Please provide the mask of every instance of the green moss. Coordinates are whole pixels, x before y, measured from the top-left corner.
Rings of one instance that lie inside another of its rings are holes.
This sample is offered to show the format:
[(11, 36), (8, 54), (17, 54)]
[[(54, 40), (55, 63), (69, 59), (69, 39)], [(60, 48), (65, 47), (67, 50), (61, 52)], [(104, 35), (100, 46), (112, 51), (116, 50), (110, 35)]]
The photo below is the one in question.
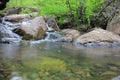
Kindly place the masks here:
[(44, 57), (39, 60), (28, 61), (24, 62), (24, 65), (30, 68), (30, 69), (34, 69), (42, 71), (57, 71), (62, 72), (66, 71), (66, 66), (65, 62), (59, 59), (46, 57)]
[(41, 61), (41, 64), (40, 69), (43, 70), (47, 70), (47, 71), (51, 70), (60, 71), (61, 72), (66, 71), (66, 66), (65, 62), (59, 59), (51, 58), (47, 57), (43, 57)]
[(33, 35), (27, 34), (26, 33), (23, 37), (23, 39), (28, 40), (33, 39)]

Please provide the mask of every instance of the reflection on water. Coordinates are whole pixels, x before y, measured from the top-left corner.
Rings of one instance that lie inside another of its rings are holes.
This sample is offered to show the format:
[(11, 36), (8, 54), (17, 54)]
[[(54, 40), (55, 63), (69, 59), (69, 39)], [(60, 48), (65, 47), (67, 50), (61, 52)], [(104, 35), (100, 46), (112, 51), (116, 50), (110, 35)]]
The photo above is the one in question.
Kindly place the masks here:
[(30, 44), (22, 45), (4, 44), (0, 44), (0, 80), (113, 80), (111, 79), (120, 75), (120, 48), (85, 48), (83, 47), (77, 48), (71, 44), (47, 42), (42, 42), (44, 43), (29, 45)]

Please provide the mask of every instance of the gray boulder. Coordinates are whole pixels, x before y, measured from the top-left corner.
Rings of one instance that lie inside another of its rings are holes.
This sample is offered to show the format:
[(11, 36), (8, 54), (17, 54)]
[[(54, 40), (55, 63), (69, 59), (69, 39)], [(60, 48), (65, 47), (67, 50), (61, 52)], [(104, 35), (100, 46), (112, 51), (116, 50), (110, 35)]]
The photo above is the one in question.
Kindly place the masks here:
[(82, 45), (84, 45), (88, 47), (99, 47), (97, 46), (105, 47), (109, 47), (116, 46), (114, 45), (120, 46), (120, 36), (117, 35), (111, 32), (98, 28), (99, 29), (96, 29), (92, 31), (82, 35), (77, 38), (74, 43), (77, 45), (77, 44)]
[(78, 30), (70, 29), (66, 29), (62, 31), (64, 34), (63, 38), (62, 36), (60, 40), (60, 41), (65, 42), (73, 42), (75, 38), (78, 38), (76, 37), (80, 36), (80, 32)]

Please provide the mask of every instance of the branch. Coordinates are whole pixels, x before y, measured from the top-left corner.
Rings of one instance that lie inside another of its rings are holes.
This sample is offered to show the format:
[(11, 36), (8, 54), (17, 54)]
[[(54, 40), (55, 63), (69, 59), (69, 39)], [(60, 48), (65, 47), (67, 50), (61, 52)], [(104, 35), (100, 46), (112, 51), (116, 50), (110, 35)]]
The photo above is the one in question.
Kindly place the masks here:
[(100, 15), (109, 5), (112, 5), (110, 4), (116, 1), (117, 0), (113, 0), (109, 2), (108, 3), (102, 10), (99, 11), (101, 12), (97, 13)]

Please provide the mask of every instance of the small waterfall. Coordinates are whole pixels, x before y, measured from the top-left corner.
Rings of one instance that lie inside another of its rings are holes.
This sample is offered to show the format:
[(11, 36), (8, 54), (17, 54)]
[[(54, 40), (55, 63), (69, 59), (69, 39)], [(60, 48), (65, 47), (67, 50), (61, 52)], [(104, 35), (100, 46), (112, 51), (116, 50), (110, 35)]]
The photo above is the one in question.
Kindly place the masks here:
[(55, 31), (53, 31), (55, 30), (47, 25), (49, 24), (46, 24), (46, 25), (48, 29), (46, 33), (47, 37), (46, 35), (45, 40), (51, 40), (49, 41), (53, 40), (51, 41), (56, 41), (62, 36), (59, 34)]
[(61, 37), (61, 36), (58, 32), (54, 31), (55, 30), (47, 25), (49, 24), (46, 24), (46, 25), (48, 29), (46, 33), (45, 34), (45, 38), (40, 40), (34, 41), (30, 41), (30, 44), (34, 44), (44, 42), (48, 41), (46, 42), (54, 42), (58, 41)]
[(7, 19), (4, 17), (2, 19), (2, 24), (6, 26), (8, 26), (6, 27), (10, 30), (16, 29), (14, 28), (20, 27), (21, 23), (13, 23), (5, 20)]
[[(12, 42), (17, 42), (15, 41), (20, 42), (22, 38), (20, 35), (19, 35), (13, 32), (13, 30), (21, 26), (21, 25), (32, 24), (31, 21), (33, 20), (29, 20), (20, 22), (13, 22), (7, 21), (7, 20), (4, 16), (2, 19), (1, 17), (0, 30), (0, 42), (4, 43), (7, 42), (7, 43)], [(46, 22), (46, 25), (48, 29), (46, 33), (45, 34), (44, 39), (38, 40), (31, 40), (29, 41), (31, 44), (45, 42), (46, 41), (50, 41), (54, 42), (59, 40), (61, 36), (58, 32), (56, 32), (51, 26), (50, 28)]]
[(55, 31), (54, 30), (52, 27), (48, 26), (47, 22), (46, 25), (48, 30), (46, 31), (51, 32)]
[(60, 40), (58, 39), (62, 36), (56, 32), (46, 32), (46, 36), (47, 35), (44, 40), (49, 41), (55, 41)]
[(5, 18), (0, 19), (3, 21), (0, 23), (0, 42), (4, 43), (15, 42), (17, 41), (18, 43), (21, 39), (22, 38), (18, 35), (12, 32), (13, 29), (19, 26), (19, 24), (14, 24), (5, 20)]

